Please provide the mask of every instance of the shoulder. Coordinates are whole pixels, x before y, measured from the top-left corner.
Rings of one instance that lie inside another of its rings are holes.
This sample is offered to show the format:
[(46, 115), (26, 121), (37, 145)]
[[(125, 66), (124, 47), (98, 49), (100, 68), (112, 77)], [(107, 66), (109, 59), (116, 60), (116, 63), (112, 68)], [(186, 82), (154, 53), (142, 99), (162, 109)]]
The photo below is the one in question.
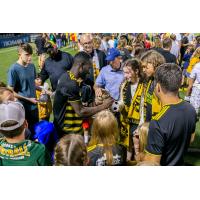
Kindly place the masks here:
[(73, 57), (70, 53), (61, 51), (62, 56), (67, 57), (72, 57), (73, 59)]
[(14, 71), (19, 69), (19, 64), (15, 63), (11, 65), (9, 69), (9, 70)]
[(154, 121), (158, 121), (162, 119), (166, 114), (167, 112), (170, 108), (170, 106), (164, 106), (159, 113), (152, 118)]

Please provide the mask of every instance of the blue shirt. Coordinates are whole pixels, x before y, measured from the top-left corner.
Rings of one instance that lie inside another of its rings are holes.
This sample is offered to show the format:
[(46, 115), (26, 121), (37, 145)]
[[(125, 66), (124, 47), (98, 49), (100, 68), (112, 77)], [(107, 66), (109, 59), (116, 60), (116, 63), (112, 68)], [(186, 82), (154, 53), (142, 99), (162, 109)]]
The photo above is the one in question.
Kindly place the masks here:
[(119, 98), (119, 93), (120, 95), (119, 89), (121, 84), (124, 79), (124, 75), (122, 70), (117, 70), (117, 71), (113, 69), (110, 65), (106, 65), (108, 66), (103, 67), (98, 76), (96, 80), (96, 85), (100, 86), (100, 87), (104, 88), (109, 92), (110, 96), (116, 100), (120, 99)]
[[(36, 97), (35, 80), (36, 76), (36, 72), (34, 64), (28, 64), (27, 68), (17, 63), (15, 63), (9, 68), (8, 75), (8, 85), (14, 88), (14, 91), (20, 95), (26, 97), (30, 98), (34, 98)], [(34, 109), (36, 106), (37, 105), (31, 104), (32, 109)]]

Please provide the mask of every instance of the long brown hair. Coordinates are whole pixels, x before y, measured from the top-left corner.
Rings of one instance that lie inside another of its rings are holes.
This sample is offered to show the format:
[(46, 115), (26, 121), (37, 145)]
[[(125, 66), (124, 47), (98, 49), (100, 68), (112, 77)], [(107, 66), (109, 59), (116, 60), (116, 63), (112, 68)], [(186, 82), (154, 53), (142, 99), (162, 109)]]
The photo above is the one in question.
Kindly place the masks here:
[(107, 165), (112, 165), (113, 159), (112, 147), (115, 145), (118, 139), (119, 133), (118, 125), (117, 121), (115, 117), (110, 111), (106, 110), (99, 112), (93, 122), (92, 129), (92, 134), (91, 139), (89, 145), (90, 146), (101, 144), (103, 145), (104, 152), (106, 155)]

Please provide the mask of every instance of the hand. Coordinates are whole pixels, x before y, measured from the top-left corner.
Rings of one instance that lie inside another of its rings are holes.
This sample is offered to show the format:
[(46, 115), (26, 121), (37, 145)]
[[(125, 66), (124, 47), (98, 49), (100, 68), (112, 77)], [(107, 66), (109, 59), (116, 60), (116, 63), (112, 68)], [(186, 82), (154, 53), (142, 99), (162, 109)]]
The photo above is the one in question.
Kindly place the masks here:
[(102, 90), (102, 88), (98, 88), (95, 90), (95, 94), (97, 97), (101, 97), (103, 95)]
[(38, 103), (38, 99), (37, 101), (36, 98), (28, 98), (28, 101), (34, 104)]
[(112, 103), (113, 105), (114, 100), (110, 97), (106, 99), (105, 99), (103, 103), (104, 108), (106, 109), (110, 107), (111, 107)]

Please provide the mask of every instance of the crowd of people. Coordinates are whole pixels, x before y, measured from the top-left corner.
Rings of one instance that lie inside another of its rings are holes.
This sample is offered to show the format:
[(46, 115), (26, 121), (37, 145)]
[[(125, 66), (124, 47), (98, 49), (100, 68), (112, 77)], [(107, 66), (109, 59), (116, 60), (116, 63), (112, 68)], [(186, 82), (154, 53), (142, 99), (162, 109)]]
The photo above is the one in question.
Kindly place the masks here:
[[(10, 66), (7, 75), (7, 83), (0, 82), (0, 165), (6, 166), (10, 165), (70, 166), (122, 166), (133, 165), (142, 166), (146, 165), (153, 166), (184, 165), (184, 157), (190, 144), (194, 141), (196, 124), (199, 118), (200, 104), (200, 36), (190, 33), (172, 34), (168, 33), (146, 34), (142, 33), (116, 34), (105, 33), (63, 34), (40, 34), (35, 41), (38, 58), (39, 73), (37, 73), (36, 67), (32, 62), (33, 47), (28, 43), (23, 43), (18, 46), (18, 60)], [(69, 53), (62, 51), (61, 47), (68, 45), (77, 49), (77, 53), (73, 56)], [(180, 92), (187, 92), (183, 100), (180, 96)], [(49, 119), (53, 114), (53, 121)], [(50, 80), (50, 85), (45, 81)]]

